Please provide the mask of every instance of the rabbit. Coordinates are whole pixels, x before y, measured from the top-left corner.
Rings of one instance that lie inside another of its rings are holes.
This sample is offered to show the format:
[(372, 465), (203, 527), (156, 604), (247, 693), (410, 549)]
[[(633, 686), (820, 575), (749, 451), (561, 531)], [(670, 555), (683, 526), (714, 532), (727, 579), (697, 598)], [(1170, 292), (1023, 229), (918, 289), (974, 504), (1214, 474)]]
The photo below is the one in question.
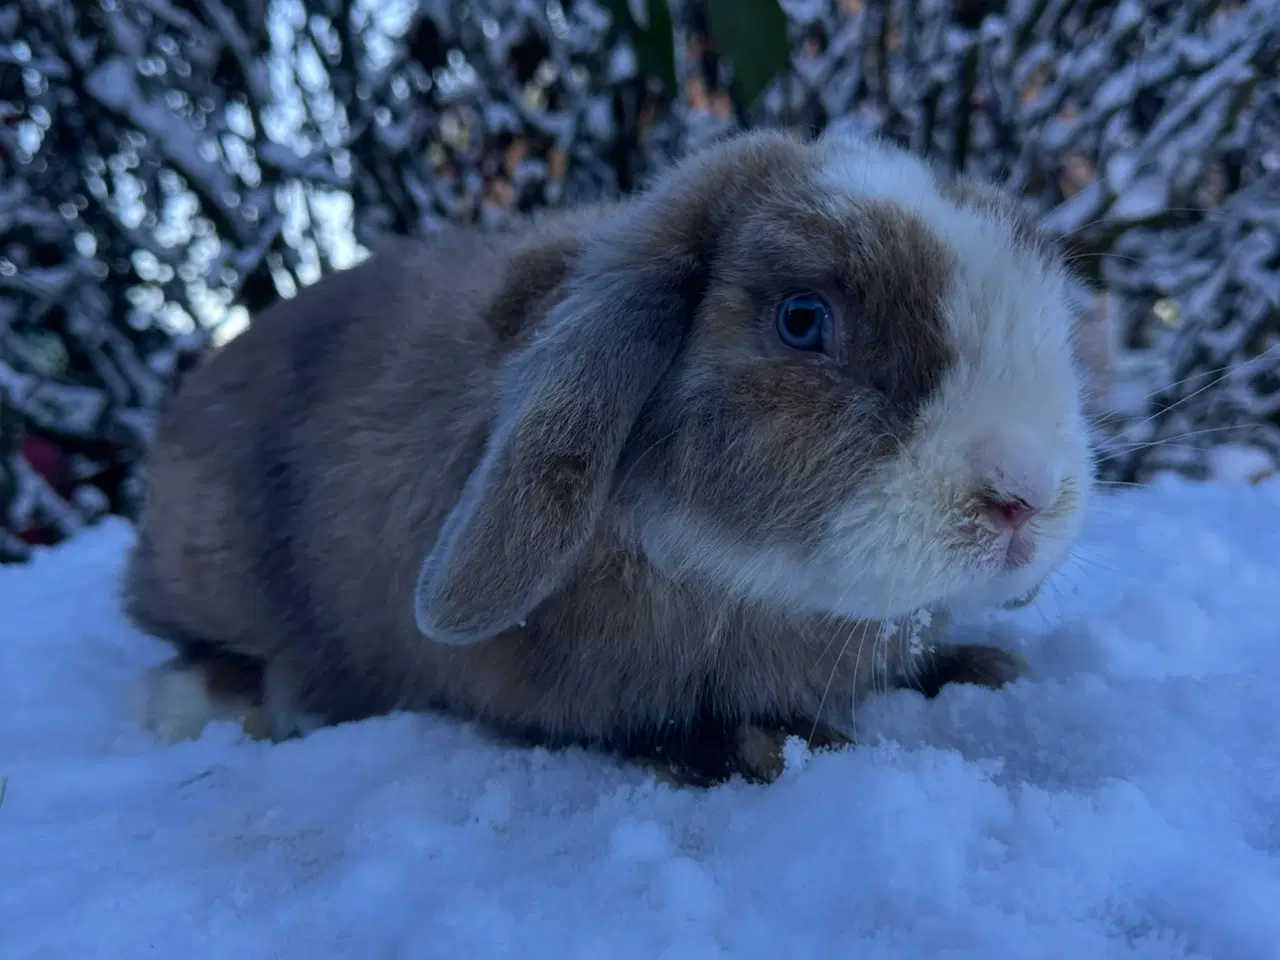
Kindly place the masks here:
[(278, 740), (393, 711), (442, 712), (512, 742), (603, 751), (689, 785), (776, 779), (786, 737), (802, 736), (817, 750), (851, 743), (847, 718), (863, 695), (906, 686), (933, 696), (949, 682), (1001, 687), (1027, 672), (1018, 654), (983, 645), (947, 646), (946, 625), (955, 604), (1018, 604), (1070, 556), (1095, 481), (1064, 259), (1001, 188), (967, 177), (944, 177), (911, 152), (875, 138), (762, 131), (733, 134), (682, 158), (640, 192), (605, 203), (528, 216), (500, 231), (453, 225), (423, 239), (399, 239), (268, 309), (196, 367), (166, 404), (144, 469), (148, 496), (122, 582), (123, 606), (133, 623), (175, 650), (137, 685), (137, 719), (168, 741), (195, 736), (211, 719), (237, 719), (252, 735)]

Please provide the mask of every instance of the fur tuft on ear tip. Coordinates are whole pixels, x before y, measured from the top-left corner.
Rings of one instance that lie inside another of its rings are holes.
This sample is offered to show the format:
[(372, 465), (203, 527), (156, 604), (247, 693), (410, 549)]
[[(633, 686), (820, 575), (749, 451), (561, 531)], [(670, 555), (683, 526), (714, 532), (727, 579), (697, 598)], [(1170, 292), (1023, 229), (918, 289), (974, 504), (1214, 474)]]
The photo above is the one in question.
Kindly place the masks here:
[(415, 624), (420, 633), (434, 643), (452, 646), (468, 646), (480, 643), (515, 625), (502, 621), (508, 618), (478, 615), (476, 610), (469, 610), (455, 602), (464, 598), (450, 598), (442, 587), (437, 573), (442, 565), (439, 555), (441, 551), (438, 547), (428, 555), (421, 567), (413, 597)]
[(450, 609), (447, 601), (435, 591), (429, 579), (420, 580), (413, 594), (413, 621), (420, 633), (433, 643), (448, 646), (470, 646), (483, 643), (511, 627), (516, 626), (516, 622), (507, 623), (505, 618), (475, 616), (475, 612), (462, 609)]
[(419, 598), (415, 598), (415, 622), (419, 631), (425, 638), (434, 643), (447, 646), (470, 646), (486, 641), (514, 624), (503, 626), (486, 624), (469, 626), (453, 623), (441, 622), (433, 616), (433, 608)]

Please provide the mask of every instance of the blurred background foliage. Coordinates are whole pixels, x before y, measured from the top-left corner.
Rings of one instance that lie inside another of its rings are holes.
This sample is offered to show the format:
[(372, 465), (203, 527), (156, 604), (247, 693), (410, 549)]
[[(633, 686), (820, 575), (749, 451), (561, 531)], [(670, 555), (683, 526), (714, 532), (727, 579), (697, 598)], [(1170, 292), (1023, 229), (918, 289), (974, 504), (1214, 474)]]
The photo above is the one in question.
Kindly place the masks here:
[(590, 0), (14, 0), (0, 8), (0, 559), (24, 560), (33, 544), (57, 542), (109, 511), (133, 517), (143, 496), (137, 474), (159, 405), (203, 352), (242, 329), (256, 310), (362, 258), (381, 235), (428, 232), (449, 220), (495, 229), (513, 214), (627, 193), (682, 153), (744, 126), (774, 125), (812, 133), (834, 125), (890, 137), (940, 166), (1005, 182), (1066, 246), (1087, 281), (1080, 307), (1109, 336), (1096, 342), (1115, 376), (1099, 405), (1106, 421), (1101, 467), (1110, 478), (1140, 482), (1163, 470), (1256, 478), (1275, 468), (1280, 437), (1280, 4), (1265, 0)]

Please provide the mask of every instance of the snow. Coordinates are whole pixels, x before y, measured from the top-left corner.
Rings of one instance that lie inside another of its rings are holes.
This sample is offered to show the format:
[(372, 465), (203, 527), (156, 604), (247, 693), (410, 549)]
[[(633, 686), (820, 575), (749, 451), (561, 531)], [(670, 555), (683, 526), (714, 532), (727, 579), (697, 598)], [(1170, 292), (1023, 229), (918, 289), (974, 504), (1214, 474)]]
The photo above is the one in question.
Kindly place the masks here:
[(395, 716), (323, 731), (280, 746), (242, 741), (230, 727), (212, 727), (201, 740), (163, 748), (129, 723), (120, 701), (137, 672), (164, 656), (163, 647), (123, 624), (113, 592), (130, 531), (110, 520), (24, 566), (0, 569), (0, 773), (9, 784), (0, 811), (0, 954), (7, 960), (34, 958), (528, 958), (994, 958), (1263, 960), (1277, 957), (1280, 915), (1280, 481), (1203, 485), (1165, 478), (1147, 489), (1108, 496), (1097, 505), (1076, 558), (1033, 607), (965, 626), (1022, 647), (1037, 675), (1001, 692), (953, 687), (932, 703), (907, 691), (866, 703), (859, 749), (810, 757), (797, 742), (784, 778), (768, 788), (735, 783), (707, 793), (673, 788), (600, 756), (504, 748), (445, 718)]
[(1256, 446), (1236, 443), (1223, 443), (1214, 446), (1209, 452), (1208, 459), (1214, 479), (1236, 482), (1255, 482), (1267, 478), (1276, 471), (1277, 465), (1273, 457), (1265, 450)]

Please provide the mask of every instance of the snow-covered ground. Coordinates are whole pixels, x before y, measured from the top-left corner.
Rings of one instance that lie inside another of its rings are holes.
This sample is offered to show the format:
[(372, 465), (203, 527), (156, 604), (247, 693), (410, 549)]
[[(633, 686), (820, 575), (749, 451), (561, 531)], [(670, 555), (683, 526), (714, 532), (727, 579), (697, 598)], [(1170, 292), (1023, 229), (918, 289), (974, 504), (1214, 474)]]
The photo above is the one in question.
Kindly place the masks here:
[(163, 748), (127, 722), (119, 702), (128, 683), (164, 650), (122, 623), (113, 591), (130, 532), (113, 521), (21, 568), (0, 569), (0, 775), (8, 778), (0, 816), (0, 958), (234, 960), (576, 958), (982, 958), (1276, 960), (1280, 949), (1280, 479), (1260, 486), (1163, 484), (1100, 502), (1077, 558), (1036, 606), (988, 626), (1002, 642), (1021, 643), (1039, 676), (1001, 692), (954, 687), (933, 703), (905, 691), (869, 705), (861, 726), (865, 747), (801, 760), (774, 786), (676, 790), (598, 756), (504, 749), (443, 718), (398, 716), (330, 730), (277, 747), (239, 740), (230, 728), (212, 728), (201, 741)]

